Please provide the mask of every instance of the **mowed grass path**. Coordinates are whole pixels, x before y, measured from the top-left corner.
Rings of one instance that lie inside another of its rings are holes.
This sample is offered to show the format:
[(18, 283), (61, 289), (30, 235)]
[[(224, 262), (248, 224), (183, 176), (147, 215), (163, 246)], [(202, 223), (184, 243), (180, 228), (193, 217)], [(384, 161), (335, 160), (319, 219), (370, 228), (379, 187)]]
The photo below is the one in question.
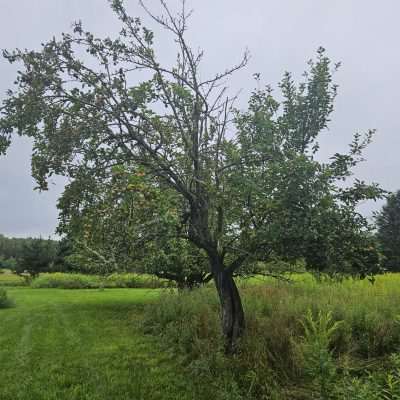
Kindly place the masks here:
[(15, 302), (15, 307), (0, 310), (0, 400), (7, 400), (98, 400), (182, 399), (189, 399), (193, 398), (180, 375), (172, 355), (161, 352), (154, 339), (141, 335), (138, 328), (140, 314), (144, 304), (159, 294), (156, 290), (142, 289), (78, 290), (14, 288), (8, 290), (9, 297)]

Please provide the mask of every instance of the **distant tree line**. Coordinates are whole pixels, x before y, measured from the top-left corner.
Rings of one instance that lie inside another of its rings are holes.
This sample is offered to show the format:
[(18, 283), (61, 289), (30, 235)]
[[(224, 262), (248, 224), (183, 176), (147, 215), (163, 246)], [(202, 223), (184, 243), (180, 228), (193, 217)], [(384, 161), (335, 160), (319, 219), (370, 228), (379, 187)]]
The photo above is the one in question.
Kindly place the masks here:
[(15, 270), (16, 268), (17, 260), (22, 256), (24, 247), (28, 246), (34, 239), (29, 237), (30, 238), (9, 238), (0, 233), (0, 268), (7, 269)]
[(26, 274), (31, 277), (37, 276), (40, 272), (63, 271), (68, 271), (71, 267), (66, 257), (68, 253), (68, 246), (64, 240), (58, 241), (49, 239), (37, 238), (9, 238), (0, 233), (0, 269), (8, 269), (18, 274)]

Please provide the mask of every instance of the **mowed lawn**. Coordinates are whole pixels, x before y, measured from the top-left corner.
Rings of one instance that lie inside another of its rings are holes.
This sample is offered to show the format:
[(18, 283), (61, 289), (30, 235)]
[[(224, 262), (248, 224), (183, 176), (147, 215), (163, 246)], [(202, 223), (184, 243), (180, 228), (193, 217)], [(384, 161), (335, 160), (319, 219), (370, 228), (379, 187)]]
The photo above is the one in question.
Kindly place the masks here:
[(180, 375), (172, 355), (161, 352), (155, 340), (151, 337), (141, 335), (138, 325), (144, 304), (159, 295), (157, 290), (143, 289), (75, 290), (15, 288), (8, 290), (9, 297), (15, 302), (15, 307), (0, 310), (0, 400), (49, 400), (100, 399), (104, 400), (123, 399), (135, 400), (146, 399), (189, 399), (193, 398)]

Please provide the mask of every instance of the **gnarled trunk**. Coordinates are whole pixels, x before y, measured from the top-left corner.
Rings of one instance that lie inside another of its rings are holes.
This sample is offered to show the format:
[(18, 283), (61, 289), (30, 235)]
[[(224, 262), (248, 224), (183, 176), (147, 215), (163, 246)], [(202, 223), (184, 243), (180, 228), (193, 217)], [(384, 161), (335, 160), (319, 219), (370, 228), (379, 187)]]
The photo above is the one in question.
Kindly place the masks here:
[(226, 352), (231, 353), (235, 352), (238, 340), (244, 332), (245, 326), (245, 322), (244, 313), (240, 296), (236, 284), (230, 271), (223, 270), (213, 275), (215, 282), (221, 305), (222, 317), (222, 328), (226, 343)]

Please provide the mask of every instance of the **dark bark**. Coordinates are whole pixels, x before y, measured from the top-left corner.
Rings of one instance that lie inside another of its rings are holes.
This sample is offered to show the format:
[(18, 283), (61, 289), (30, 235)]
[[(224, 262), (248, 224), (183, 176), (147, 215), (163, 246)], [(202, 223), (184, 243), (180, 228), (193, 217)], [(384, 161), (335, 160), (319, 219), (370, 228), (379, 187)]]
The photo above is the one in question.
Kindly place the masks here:
[(241, 265), (244, 260), (240, 256), (235, 262), (228, 266), (224, 266), (224, 255), (219, 252), (217, 244), (213, 239), (213, 235), (210, 232), (208, 224), (208, 208), (205, 203), (196, 206), (191, 205), (191, 210), (189, 230), (189, 237), (191, 241), (199, 247), (204, 249), (208, 255), (210, 264), (210, 268), (217, 290), (221, 306), (221, 314), (222, 330), (225, 340), (225, 348), (226, 352), (231, 354), (235, 352), (237, 347), (238, 341), (245, 329), (245, 321), (244, 312), (239, 292), (233, 277), (234, 271)]
[(225, 340), (225, 349), (227, 353), (231, 354), (235, 352), (238, 342), (244, 331), (245, 327), (245, 320), (243, 308), (239, 292), (231, 272), (227, 270), (220, 270), (214, 277), (215, 282), (221, 305), (221, 315), (222, 329)]

